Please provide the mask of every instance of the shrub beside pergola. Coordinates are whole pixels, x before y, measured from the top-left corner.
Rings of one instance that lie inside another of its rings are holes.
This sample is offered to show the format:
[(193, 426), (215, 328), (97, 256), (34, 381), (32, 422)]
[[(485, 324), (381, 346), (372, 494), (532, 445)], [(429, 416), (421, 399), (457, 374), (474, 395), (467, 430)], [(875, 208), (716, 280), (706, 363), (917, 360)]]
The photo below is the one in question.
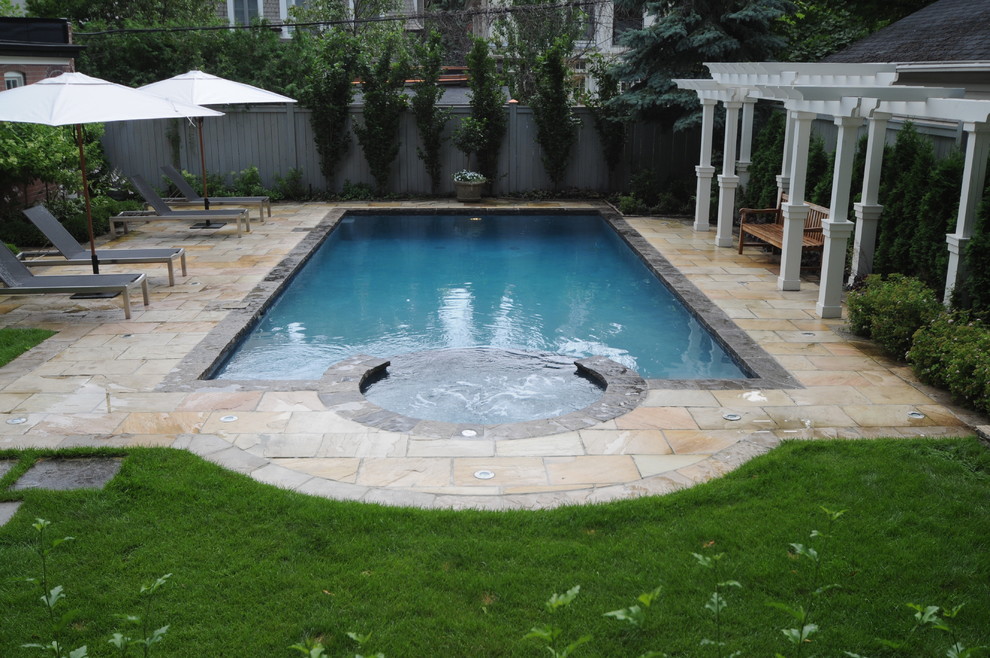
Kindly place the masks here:
[[(700, 164), (696, 167), (697, 191), (694, 230), (708, 231), (711, 182), (715, 170), (711, 163), (715, 105), (721, 102), (727, 110), (715, 243), (720, 247), (733, 247), (732, 220), (737, 186), (746, 185), (752, 136), (753, 106), (760, 100), (782, 103), (787, 113), (786, 132), (782, 169), (778, 178), (778, 195), (788, 193), (788, 203), (783, 204), (784, 231), (778, 286), (779, 290), (799, 290), (803, 227), (809, 209), (804, 205), (811, 124), (820, 115), (833, 116), (838, 129), (829, 218), (823, 223), (824, 245), (817, 312), (822, 319), (840, 317), (846, 245), (855, 228), (851, 281), (871, 272), (879, 219), (882, 211), (878, 194), (887, 123), (895, 115), (913, 119), (958, 121), (967, 135), (964, 172), (955, 232), (947, 235), (949, 263), (944, 296), (948, 301), (959, 277), (965, 245), (972, 236), (990, 154), (990, 100), (965, 99), (962, 88), (896, 86), (896, 64), (774, 63), (709, 63), (712, 79), (676, 80), (680, 88), (697, 91), (703, 110)], [(867, 153), (860, 202), (855, 204), (856, 223), (849, 221), (847, 211), (853, 182), (851, 178), (858, 133), (864, 123), (868, 124)]]

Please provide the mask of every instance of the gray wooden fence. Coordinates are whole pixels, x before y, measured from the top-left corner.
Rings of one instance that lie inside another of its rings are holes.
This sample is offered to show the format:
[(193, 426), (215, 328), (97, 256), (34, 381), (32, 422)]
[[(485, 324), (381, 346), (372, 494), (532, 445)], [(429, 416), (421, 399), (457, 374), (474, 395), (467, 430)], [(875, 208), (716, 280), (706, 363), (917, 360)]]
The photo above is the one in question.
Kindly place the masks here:
[[(308, 110), (293, 106), (225, 107), (226, 116), (206, 118), (203, 125), (207, 168), (212, 173), (230, 174), (257, 165), (264, 184), (271, 187), (278, 176), (284, 177), (293, 169), (301, 170), (303, 183), (315, 192), (340, 191), (344, 181), (373, 184), (373, 179), (355, 136), (331, 183), (321, 175)], [(641, 170), (653, 169), (661, 181), (669, 176), (692, 176), (701, 145), (698, 131), (677, 132), (652, 124), (631, 124), (622, 161), (610, 180), (590, 112), (585, 108), (575, 108), (581, 124), (563, 187), (600, 192), (626, 189), (629, 176)], [(192, 172), (200, 172), (199, 142), (194, 124), (188, 119), (107, 123), (103, 142), (110, 163), (126, 174), (138, 173), (150, 181), (161, 181), (160, 165), (171, 163)], [(553, 189), (543, 169), (532, 111), (529, 107), (508, 104), (508, 131), (501, 150), (496, 194), (510, 194)], [(392, 168), (391, 191), (402, 194), (430, 194), (430, 180), (417, 154), (418, 136), (412, 115), (405, 113), (399, 131), (400, 152)], [(447, 140), (442, 157), (443, 175), (442, 195), (452, 193), (451, 173), (470, 166), (464, 155)], [(447, 127), (448, 135), (470, 111), (469, 107), (454, 107)], [(351, 106), (351, 123), (361, 120), (362, 106)]]

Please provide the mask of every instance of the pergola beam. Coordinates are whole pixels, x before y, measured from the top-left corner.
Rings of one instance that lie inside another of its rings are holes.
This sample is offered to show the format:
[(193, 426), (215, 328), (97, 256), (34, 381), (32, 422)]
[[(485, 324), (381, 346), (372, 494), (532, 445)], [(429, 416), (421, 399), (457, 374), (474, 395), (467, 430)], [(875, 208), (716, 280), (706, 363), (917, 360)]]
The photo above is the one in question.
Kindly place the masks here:
[[(857, 134), (864, 120), (869, 119), (867, 157), (860, 203), (855, 204), (856, 216), (852, 280), (870, 273), (881, 209), (877, 199), (887, 124), (892, 115), (961, 122), (968, 135), (967, 157), (956, 232), (947, 236), (951, 262), (946, 283), (947, 298), (957, 281), (962, 254), (973, 230), (976, 209), (987, 173), (986, 164), (990, 151), (990, 100), (965, 99), (963, 89), (896, 86), (897, 66), (893, 64), (708, 63), (712, 80), (676, 80), (680, 88), (696, 90), (706, 111), (713, 112), (715, 102), (722, 102), (727, 109), (723, 170), (720, 179), (717, 245), (730, 247), (732, 214), (739, 177), (735, 171), (738, 112), (743, 107), (743, 137), (738, 159), (740, 174), (747, 175), (751, 137), (746, 112), (757, 98), (784, 103), (788, 115), (782, 171), (778, 178), (778, 193), (789, 192), (789, 202), (782, 207), (785, 226), (778, 287), (783, 290), (799, 290), (801, 249), (800, 232), (808, 208), (803, 206), (811, 121), (818, 115), (834, 116), (839, 129), (830, 216), (822, 226), (825, 238), (818, 312), (821, 317), (838, 317), (841, 313), (842, 274), (846, 242), (854, 226), (846, 215), (851, 189), (851, 168)], [(698, 188), (695, 230), (708, 230), (709, 195), (700, 189), (711, 182), (711, 134), (706, 142), (703, 117), (702, 161), (698, 168)]]

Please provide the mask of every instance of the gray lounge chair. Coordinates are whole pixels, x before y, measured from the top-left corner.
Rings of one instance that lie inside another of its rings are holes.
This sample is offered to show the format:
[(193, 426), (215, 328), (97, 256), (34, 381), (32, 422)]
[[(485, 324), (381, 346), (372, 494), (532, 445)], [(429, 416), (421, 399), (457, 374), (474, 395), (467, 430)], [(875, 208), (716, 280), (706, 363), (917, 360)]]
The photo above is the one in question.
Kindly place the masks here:
[(0, 281), (7, 287), (0, 290), (0, 295), (33, 294), (76, 294), (113, 293), (121, 295), (125, 318), (131, 319), (129, 288), (140, 283), (145, 307), (149, 304), (148, 284), (144, 274), (90, 274), (45, 276), (35, 276), (6, 246), (0, 245)]
[[(206, 199), (197, 193), (178, 170), (173, 165), (164, 165), (160, 168), (167, 178), (171, 180), (182, 196), (181, 198), (169, 198), (167, 203), (177, 206), (203, 206)], [(259, 196), (233, 197), (223, 196), (221, 197), (209, 197), (209, 206), (220, 205), (247, 206), (258, 205), (259, 219), (264, 222), (266, 207), (268, 218), (272, 216), (270, 196)]]
[(167, 202), (159, 196), (152, 186), (145, 181), (140, 175), (132, 175), (131, 181), (135, 188), (149, 206), (153, 207), (153, 212), (143, 212), (123, 213), (111, 218), (111, 227), (115, 230), (116, 223), (124, 223), (126, 232), (126, 223), (134, 221), (150, 221), (166, 219), (171, 220), (184, 220), (201, 221), (208, 225), (217, 221), (221, 227), (225, 221), (235, 221), (239, 238), (242, 234), (241, 226), (242, 222), (246, 231), (250, 232), (248, 209), (190, 210), (174, 210), (169, 207)]
[[(35, 260), (22, 260), (28, 267), (41, 266), (77, 265), (91, 263), (91, 252), (81, 246), (55, 217), (43, 206), (39, 205), (23, 211), (30, 220), (48, 239), (63, 258), (58, 260), (46, 258)], [(96, 249), (97, 260), (102, 264), (126, 264), (165, 263), (167, 267), (169, 286), (175, 286), (174, 264), (177, 259), (180, 263), (182, 275), (187, 276), (186, 258), (184, 248), (149, 248), (145, 249)]]

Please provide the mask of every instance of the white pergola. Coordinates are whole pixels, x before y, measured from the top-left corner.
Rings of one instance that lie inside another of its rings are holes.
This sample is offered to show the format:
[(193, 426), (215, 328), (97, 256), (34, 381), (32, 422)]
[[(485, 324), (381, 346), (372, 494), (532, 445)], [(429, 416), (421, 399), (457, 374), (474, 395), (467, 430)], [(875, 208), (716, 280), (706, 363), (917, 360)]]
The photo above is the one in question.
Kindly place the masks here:
[[(784, 230), (778, 289), (799, 291), (802, 232), (808, 209), (804, 204), (811, 124), (819, 115), (833, 116), (838, 129), (829, 218), (823, 223), (824, 247), (817, 313), (824, 318), (840, 317), (846, 243), (856, 227), (851, 280), (871, 272), (877, 229), (882, 207), (877, 201), (887, 123), (893, 116), (960, 122), (967, 135), (966, 158), (955, 232), (946, 236), (950, 258), (945, 290), (947, 301), (958, 279), (963, 249), (971, 236), (986, 176), (987, 159), (990, 154), (990, 100), (963, 99), (963, 89), (896, 86), (896, 64), (764, 63), (715, 63), (706, 65), (713, 75), (711, 80), (677, 80), (678, 87), (697, 91), (703, 111), (700, 165), (696, 166), (697, 188), (694, 230), (709, 231), (710, 191), (714, 168), (711, 164), (715, 105), (721, 101), (727, 111), (715, 242), (720, 247), (733, 247), (732, 224), (736, 187), (747, 184), (752, 135), (753, 108), (759, 99), (781, 102), (788, 111), (782, 169), (778, 179), (778, 195), (788, 192), (788, 202), (782, 206)], [(855, 206), (856, 223), (849, 221), (847, 210), (851, 192), (852, 166), (859, 129), (868, 121), (868, 141), (861, 199)]]

